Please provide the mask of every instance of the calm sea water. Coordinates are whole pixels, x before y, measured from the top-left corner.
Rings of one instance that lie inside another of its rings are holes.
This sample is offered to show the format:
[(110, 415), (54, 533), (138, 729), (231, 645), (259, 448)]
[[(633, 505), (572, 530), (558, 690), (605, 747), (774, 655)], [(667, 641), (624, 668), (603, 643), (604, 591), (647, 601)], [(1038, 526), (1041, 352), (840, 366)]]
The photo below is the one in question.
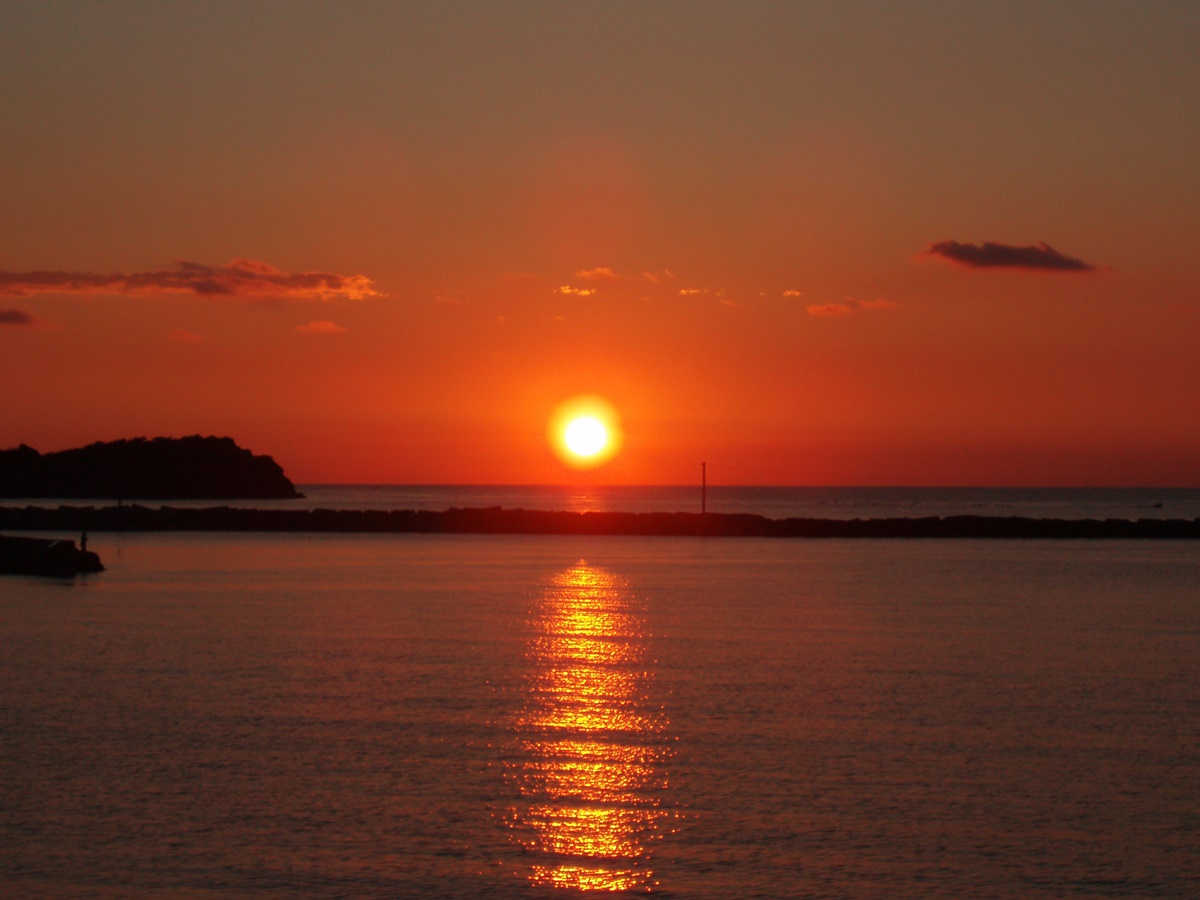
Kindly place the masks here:
[(686, 897), (1194, 897), (1200, 894), (1200, 547), (1181, 542), (790, 541), (596, 537), (93, 534), (109, 571), (73, 581), (0, 578), (0, 895), (39, 897), (559, 897), (603, 889)]
[[(882, 488), (742, 487), (710, 485), (706, 493), (706, 507), (710, 512), (759, 514), (772, 518), (800, 517), (837, 519), (966, 515), (1048, 518), (1171, 518), (1200, 519), (1200, 488)], [(700, 486), (390, 485), (300, 485), (304, 499), (281, 501), (219, 501), (231, 506), (290, 509), (446, 510), (451, 507), (498, 507), (543, 510), (650, 512), (701, 511)], [(11, 501), (7, 504), (56, 506), (61, 503), (80, 504), (77, 500), (48, 499)], [(214, 501), (137, 501), (143, 505), (212, 506)], [(116, 501), (83, 501), (101, 506)]]

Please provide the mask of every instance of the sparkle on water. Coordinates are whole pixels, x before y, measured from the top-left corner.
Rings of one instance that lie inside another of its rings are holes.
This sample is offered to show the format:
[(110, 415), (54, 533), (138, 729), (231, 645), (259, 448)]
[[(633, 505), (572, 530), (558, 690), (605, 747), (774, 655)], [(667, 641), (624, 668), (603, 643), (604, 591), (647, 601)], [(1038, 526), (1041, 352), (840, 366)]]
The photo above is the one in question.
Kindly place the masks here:
[(525, 688), (526, 701), (516, 725), (522, 751), (518, 782), (523, 803), (508, 811), (513, 840), (532, 856), (528, 877), (534, 885), (609, 891), (645, 889), (654, 885), (649, 846), (660, 834), (663, 748), (657, 743), (666, 723), (661, 711), (647, 708), (644, 692), (647, 673), (642, 621), (632, 606), (632, 594), (621, 578), (582, 562), (553, 579), (534, 615), (527, 655), (531, 665)]

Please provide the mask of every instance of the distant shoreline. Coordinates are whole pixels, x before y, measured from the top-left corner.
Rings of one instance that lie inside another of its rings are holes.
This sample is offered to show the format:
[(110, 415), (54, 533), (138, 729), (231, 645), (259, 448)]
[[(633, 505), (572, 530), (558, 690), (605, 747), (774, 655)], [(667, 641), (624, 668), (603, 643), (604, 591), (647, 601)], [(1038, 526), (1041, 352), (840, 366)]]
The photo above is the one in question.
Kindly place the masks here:
[(138, 504), (101, 507), (0, 507), (0, 529), (26, 531), (166, 532), (396, 533), (543, 535), (693, 536), (714, 537), (972, 539), (1200, 539), (1200, 519), (1068, 519), (959, 515), (941, 517), (848, 519), (806, 518), (772, 519), (754, 514), (694, 513), (555, 512), (504, 508), (453, 508), (443, 511), (393, 510), (295, 510), (247, 509), (224, 506), (199, 508), (147, 507)]

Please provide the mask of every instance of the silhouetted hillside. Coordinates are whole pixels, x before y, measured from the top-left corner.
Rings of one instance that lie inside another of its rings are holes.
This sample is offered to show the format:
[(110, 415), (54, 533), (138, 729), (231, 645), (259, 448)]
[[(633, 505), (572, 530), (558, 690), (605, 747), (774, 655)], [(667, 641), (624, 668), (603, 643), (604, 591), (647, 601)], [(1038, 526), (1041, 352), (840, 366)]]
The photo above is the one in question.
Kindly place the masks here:
[(286, 499), (301, 496), (271, 456), (253, 454), (228, 438), (195, 436), (180, 438), (142, 438), (95, 443), (81, 448), (43, 454), (23, 444), (15, 449), (0, 451), (0, 497), (19, 498), (42, 497), (65, 498), (155, 499)]

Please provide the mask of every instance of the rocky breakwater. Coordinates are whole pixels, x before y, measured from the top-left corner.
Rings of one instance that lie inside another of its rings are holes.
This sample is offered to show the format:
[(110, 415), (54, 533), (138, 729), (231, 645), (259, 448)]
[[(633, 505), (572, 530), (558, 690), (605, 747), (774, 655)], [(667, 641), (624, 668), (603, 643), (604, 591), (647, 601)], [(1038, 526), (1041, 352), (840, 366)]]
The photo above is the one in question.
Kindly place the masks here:
[(108, 507), (0, 508), (0, 528), (27, 530), (182, 531), (585, 535), (698, 536), (711, 537), (970, 539), (1200, 539), (1200, 520), (1141, 519), (1073, 520), (967, 516), (841, 520), (796, 518), (770, 519), (758, 515), (732, 514), (585, 512), (554, 512), (492, 507), (441, 511), (281, 510), (240, 509), (225, 506), (200, 508), (150, 507), (135, 504)]

